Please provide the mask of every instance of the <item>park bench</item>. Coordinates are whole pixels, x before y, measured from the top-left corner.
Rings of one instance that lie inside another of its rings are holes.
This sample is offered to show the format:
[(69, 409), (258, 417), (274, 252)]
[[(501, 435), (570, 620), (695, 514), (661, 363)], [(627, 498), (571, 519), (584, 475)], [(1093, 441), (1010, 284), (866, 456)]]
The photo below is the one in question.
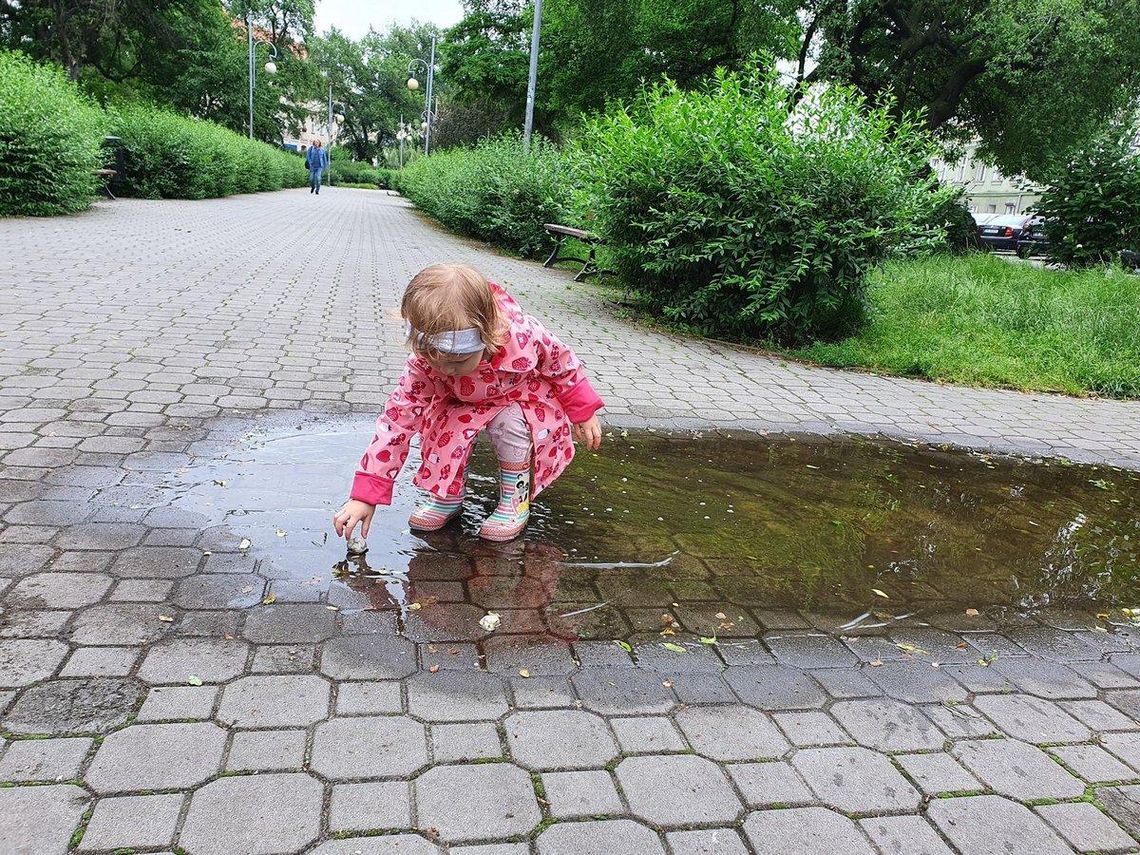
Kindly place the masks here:
[(101, 179), (103, 186), (103, 191), (112, 201), (116, 198), (113, 194), (110, 188), (111, 182), (115, 179), (118, 174), (117, 170), (113, 169), (97, 169), (94, 174)]
[[(596, 246), (601, 241), (598, 237), (585, 230), (553, 223), (544, 223), (543, 228), (555, 238), (555, 245), (550, 255), (544, 263), (544, 267), (550, 268), (559, 261), (572, 261), (582, 263), (583, 267), (574, 278), (574, 282), (581, 282), (585, 277), (600, 272), (596, 265)], [(562, 255), (563, 242), (567, 237), (576, 239), (588, 246), (588, 254), (586, 258)]]

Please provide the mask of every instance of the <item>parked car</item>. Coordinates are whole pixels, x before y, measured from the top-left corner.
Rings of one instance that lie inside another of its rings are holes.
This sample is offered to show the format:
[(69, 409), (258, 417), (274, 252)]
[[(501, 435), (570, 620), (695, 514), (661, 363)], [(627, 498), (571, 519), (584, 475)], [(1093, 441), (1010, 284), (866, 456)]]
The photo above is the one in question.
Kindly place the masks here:
[(1016, 254), (1021, 258), (1044, 255), (1049, 245), (1049, 241), (1044, 229), (1044, 217), (1032, 217), (1023, 227), (1016, 246)]
[(1122, 250), (1120, 254), (1120, 260), (1122, 267), (1135, 273), (1140, 273), (1140, 251), (1134, 250)]
[(991, 249), (1009, 250), (1016, 251), (1018, 246), (1018, 241), (1027, 223), (1034, 218), (1027, 215), (995, 215), (983, 223), (979, 223), (978, 232), (980, 240)]

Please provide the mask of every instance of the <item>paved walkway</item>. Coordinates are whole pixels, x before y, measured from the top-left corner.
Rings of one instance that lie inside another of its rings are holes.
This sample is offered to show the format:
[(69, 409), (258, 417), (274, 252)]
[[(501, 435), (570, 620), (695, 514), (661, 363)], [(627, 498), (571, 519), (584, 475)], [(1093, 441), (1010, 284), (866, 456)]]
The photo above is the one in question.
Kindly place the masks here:
[[(197, 855), (280, 852), (645, 855), (715, 853), (964, 853), (1136, 852), (1140, 829), (1140, 635), (1085, 614), (1051, 614), (1001, 628), (984, 616), (952, 615), (907, 636), (940, 656), (937, 669), (894, 636), (845, 637), (818, 615), (751, 611), (756, 637), (680, 655), (651, 642), (629, 652), (609, 642), (553, 646), (510, 624), (490, 638), (471, 624), (409, 630), (392, 612), (341, 608), (330, 590), (283, 589), (277, 603), (260, 603), (267, 572), (256, 551), (167, 502), (166, 474), (224, 449), (227, 435), (275, 411), (320, 415), (375, 411), (402, 362), (399, 324), (387, 316), (410, 273), (436, 259), (468, 260), (501, 281), (580, 349), (607, 398), (612, 419), (631, 423), (874, 432), (1140, 466), (1140, 405), (968, 390), (795, 366), (726, 347), (664, 337), (623, 323), (565, 274), (499, 256), (429, 228), (395, 196), (334, 189), (315, 200), (302, 190), (213, 201), (103, 203), (80, 217), (0, 224), (0, 853), (176, 851)], [(438, 561), (431, 582), (438, 592), (480, 576), (493, 592), (522, 582), (494, 555)]]

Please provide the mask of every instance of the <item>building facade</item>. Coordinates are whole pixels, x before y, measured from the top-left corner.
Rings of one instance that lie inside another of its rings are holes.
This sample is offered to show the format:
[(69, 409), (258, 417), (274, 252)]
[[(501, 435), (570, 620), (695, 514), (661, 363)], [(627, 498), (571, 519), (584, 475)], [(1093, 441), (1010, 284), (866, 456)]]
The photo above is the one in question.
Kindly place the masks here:
[(964, 188), (964, 200), (971, 212), (982, 214), (1023, 214), (1040, 198), (1041, 188), (1028, 182), (1023, 176), (1005, 176), (994, 166), (978, 158), (974, 146), (969, 146), (961, 159), (953, 163), (935, 160), (932, 165), (941, 183)]

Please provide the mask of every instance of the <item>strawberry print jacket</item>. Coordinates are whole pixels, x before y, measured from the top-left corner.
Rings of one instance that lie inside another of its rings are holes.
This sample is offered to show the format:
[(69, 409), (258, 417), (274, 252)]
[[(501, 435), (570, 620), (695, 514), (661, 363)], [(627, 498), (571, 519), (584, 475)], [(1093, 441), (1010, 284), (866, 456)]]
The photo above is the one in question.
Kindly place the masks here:
[(561, 474), (575, 455), (570, 426), (589, 420), (604, 404), (590, 384), (576, 355), (534, 317), (524, 314), (516, 301), (495, 283), (491, 285), (502, 314), (509, 322), (510, 338), (491, 361), (482, 361), (473, 375), (454, 377), (435, 371), (425, 359), (413, 353), (377, 421), (376, 432), (362, 458), (352, 486), (351, 498), (374, 504), (391, 504), (394, 483), (406, 460), (413, 435), (420, 434), (422, 464), (413, 480), (414, 485), (444, 498), (462, 495), (469, 457), (476, 437), (503, 408), (518, 403), (531, 430), (534, 453), (534, 493), (535, 497)]

